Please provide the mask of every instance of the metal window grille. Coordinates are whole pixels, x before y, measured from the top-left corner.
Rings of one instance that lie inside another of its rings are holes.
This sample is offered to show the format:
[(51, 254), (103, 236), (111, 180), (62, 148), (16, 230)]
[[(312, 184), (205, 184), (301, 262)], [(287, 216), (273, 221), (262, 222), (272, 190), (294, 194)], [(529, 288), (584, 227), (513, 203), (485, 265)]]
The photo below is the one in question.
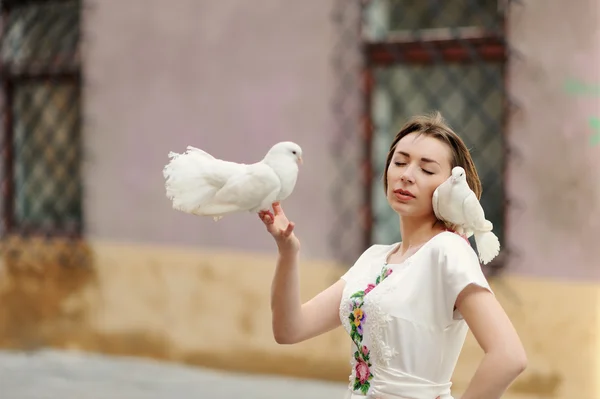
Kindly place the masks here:
[[(338, 126), (333, 152), (335, 156), (348, 147), (362, 152), (362, 165), (352, 168), (340, 156), (338, 181), (360, 180), (364, 194), (359, 201), (347, 204), (339, 212), (340, 222), (352, 215), (353, 224), (341, 229), (337, 224), (331, 238), (334, 250), (345, 263), (352, 262), (365, 248), (374, 243), (389, 243), (399, 241), (398, 219), (387, 203), (383, 190), (382, 179), (387, 151), (394, 136), (407, 119), (414, 115), (439, 111), (469, 147), (483, 184), (482, 205), (504, 247), (504, 219), (506, 203), (503, 180), (506, 146), (503, 135), (510, 102), (505, 86), (505, 67), (509, 52), (505, 29), (505, 20), (508, 1), (486, 0), (459, 0), (455, 1), (365, 0), (361, 2), (340, 0), (336, 4), (333, 17), (338, 29), (338, 44), (334, 51), (334, 63), (338, 81), (333, 107)], [(347, 198), (350, 194), (347, 190), (356, 190), (356, 183), (350, 188), (334, 184), (334, 199)], [(501, 255), (490, 269), (497, 269), (503, 264)], [(360, 191), (353, 191), (351, 195), (360, 196)], [(352, 102), (359, 98), (359, 106)]]
[(80, 237), (83, 228), (82, 191), (80, 168), (82, 158), (81, 143), (80, 11), (81, 0), (3, 0), (0, 4), (2, 14), (0, 35), (0, 65), (1, 99), (0, 106), (3, 122), (0, 126), (2, 137), (2, 158), (0, 179), (2, 190), (0, 201), (2, 213), (0, 232), (3, 259), (10, 267), (28, 265), (38, 268), (40, 264), (81, 265), (88, 251), (80, 252), (76, 238)]
[(81, 113), (80, 102), (79, 19), (79, 1), (2, 1), (1, 63), (3, 130), (3, 234), (80, 234), (82, 226), (81, 187), (79, 166), (81, 162), (80, 139)]

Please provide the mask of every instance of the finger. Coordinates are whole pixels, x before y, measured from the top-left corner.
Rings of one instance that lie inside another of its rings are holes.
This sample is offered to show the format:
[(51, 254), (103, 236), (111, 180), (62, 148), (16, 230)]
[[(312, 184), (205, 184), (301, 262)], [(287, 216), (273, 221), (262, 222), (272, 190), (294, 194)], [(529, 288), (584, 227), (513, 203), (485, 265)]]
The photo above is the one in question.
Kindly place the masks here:
[(275, 238), (276, 238), (281, 234), (280, 229), (279, 229), (273, 224), (267, 224), (266, 226), (267, 232), (273, 236)]
[(285, 237), (289, 237), (293, 231), (295, 226), (293, 222), (289, 222), (287, 227), (283, 234)]
[(262, 210), (261, 212), (257, 212), (259, 213), (257, 214), (260, 220), (264, 223), (265, 223), (265, 216), (266, 216), (264, 212)]
[(270, 216), (271, 215), (265, 212), (259, 212), (258, 215), (260, 219), (264, 224), (268, 226), (273, 224), (274, 222), (274, 218)]
[(274, 218), (269, 214), (264, 214), (262, 220), (263, 218), (263, 222), (268, 225), (272, 225), (274, 222)]
[(270, 217), (266, 215), (265, 219), (264, 224), (268, 233), (272, 235), (274, 237), (281, 235), (281, 229), (277, 227)]
[(283, 210), (282, 210), (280, 202), (276, 202), (272, 204), (273, 209), (275, 216), (277, 216), (281, 214), (283, 214)]

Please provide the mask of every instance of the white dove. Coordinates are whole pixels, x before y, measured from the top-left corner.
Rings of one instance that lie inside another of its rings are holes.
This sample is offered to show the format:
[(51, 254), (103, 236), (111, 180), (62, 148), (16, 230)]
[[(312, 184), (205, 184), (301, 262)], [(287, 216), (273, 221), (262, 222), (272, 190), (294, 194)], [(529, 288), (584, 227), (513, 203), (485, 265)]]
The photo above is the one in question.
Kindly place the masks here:
[(468, 238), (473, 234), (480, 260), (485, 264), (489, 262), (499, 254), (500, 244), (496, 235), (492, 232), (493, 224), (485, 218), (484, 210), (475, 194), (468, 185), (463, 167), (453, 167), (451, 176), (435, 189), (432, 200), (434, 212), (437, 218), (453, 225), (459, 234), (463, 234)]
[(251, 164), (237, 163), (218, 159), (200, 149), (189, 146), (184, 154), (169, 152), (170, 162), (163, 168), (163, 175), (166, 180), (165, 185), (167, 198), (171, 200), (174, 209), (199, 216), (211, 216), (216, 221), (229, 214), (247, 211), (256, 213), (263, 211), (271, 214), (270, 207), (273, 203), (285, 200), (294, 190), (302, 160), (302, 149), (298, 144), (291, 142), (281, 142), (274, 145), (261, 161)]

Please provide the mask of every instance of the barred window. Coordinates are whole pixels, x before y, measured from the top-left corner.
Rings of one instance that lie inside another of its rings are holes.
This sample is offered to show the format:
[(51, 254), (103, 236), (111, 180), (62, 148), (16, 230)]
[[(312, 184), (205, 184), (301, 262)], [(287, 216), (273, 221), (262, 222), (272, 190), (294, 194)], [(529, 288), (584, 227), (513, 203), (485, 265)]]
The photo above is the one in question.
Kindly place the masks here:
[(387, 203), (383, 190), (382, 181), (386, 155), (393, 137), (410, 116), (439, 110), (450, 125), (462, 138), (470, 150), (481, 178), (484, 190), (481, 201), (487, 217), (494, 225), (494, 230), (502, 242), (504, 233), (504, 189), (503, 184), (505, 97), (504, 75), (505, 59), (504, 11), (498, 1), (482, 0), (439, 1), (373, 0), (367, 2), (363, 9), (362, 20), (362, 36), (364, 53), (366, 88), (364, 92), (368, 121), (365, 136), (370, 138), (368, 161), (370, 165), (370, 191), (367, 198), (371, 211), (370, 242), (391, 243), (401, 240), (397, 216)]
[(3, 201), (5, 233), (80, 234), (82, 226), (81, 143), (81, 126), (79, 38), (80, 1), (39, 1), (2, 1), (3, 21), (1, 43), (1, 72), (4, 122), (3, 127)]

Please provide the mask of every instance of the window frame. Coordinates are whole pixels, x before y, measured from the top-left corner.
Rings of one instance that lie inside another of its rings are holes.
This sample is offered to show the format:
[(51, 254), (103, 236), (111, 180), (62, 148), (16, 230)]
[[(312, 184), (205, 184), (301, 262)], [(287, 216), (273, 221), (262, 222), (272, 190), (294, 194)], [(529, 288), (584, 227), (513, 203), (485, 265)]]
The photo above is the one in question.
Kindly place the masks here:
[[(27, 236), (36, 235), (72, 238), (81, 238), (84, 227), (84, 211), (73, 228), (67, 228), (63, 226), (53, 226), (49, 228), (19, 224), (15, 219), (14, 122), (13, 110), (15, 86), (24, 82), (46, 82), (67, 83), (73, 84), (79, 92), (78, 102), (82, 103), (81, 38), (81, 15), (83, 7), (81, 0), (3, 0), (0, 6), (0, 42), (4, 41), (5, 29), (11, 12), (18, 8), (49, 4), (72, 3), (78, 4), (79, 12), (79, 38), (75, 51), (64, 56), (56, 56), (48, 62), (27, 62), (17, 67), (8, 62), (0, 57), (0, 94), (2, 102), (2, 108), (0, 112), (4, 122), (0, 125), (2, 132), (2, 149), (4, 174), (2, 184), (3, 203), (1, 216), (4, 228), (0, 236), (18, 235)], [(79, 128), (79, 139), (75, 145), (82, 149), (81, 122)], [(79, 201), (83, 207), (83, 195), (80, 195)], [(80, 107), (79, 112), (80, 122), (83, 111)], [(82, 180), (81, 174), (78, 178)]]
[[(374, 182), (373, 159), (374, 124), (372, 118), (372, 97), (375, 85), (374, 69), (380, 67), (388, 67), (396, 65), (430, 65), (439, 60), (446, 64), (454, 63), (471, 64), (479, 61), (500, 63), (503, 70), (503, 84), (506, 92), (508, 77), (507, 69), (509, 57), (509, 49), (507, 43), (508, 6), (503, 10), (500, 33), (495, 33), (479, 28), (458, 28), (453, 31), (464, 33), (460, 39), (438, 34), (446, 29), (412, 30), (408, 32), (418, 32), (421, 38), (414, 40), (414, 35), (393, 33), (386, 39), (371, 40), (359, 33), (363, 63), (361, 74), (361, 87), (363, 110), (362, 120), (363, 168), (364, 194), (363, 198), (365, 209), (363, 245), (367, 248), (374, 244), (373, 239), (374, 228), (372, 187)], [(491, 277), (505, 267), (507, 254), (506, 233), (508, 225), (507, 211), (509, 202), (506, 189), (507, 173), (507, 162), (505, 161), (500, 172), (504, 201), (502, 208), (503, 229), (500, 239), (504, 244), (499, 255), (486, 265), (485, 274)], [(508, 159), (507, 132), (508, 121), (511, 105), (508, 97), (503, 97), (501, 130), (504, 159)], [(362, 24), (365, 16), (363, 3), (361, 7), (361, 15), (359, 32), (362, 32)]]

